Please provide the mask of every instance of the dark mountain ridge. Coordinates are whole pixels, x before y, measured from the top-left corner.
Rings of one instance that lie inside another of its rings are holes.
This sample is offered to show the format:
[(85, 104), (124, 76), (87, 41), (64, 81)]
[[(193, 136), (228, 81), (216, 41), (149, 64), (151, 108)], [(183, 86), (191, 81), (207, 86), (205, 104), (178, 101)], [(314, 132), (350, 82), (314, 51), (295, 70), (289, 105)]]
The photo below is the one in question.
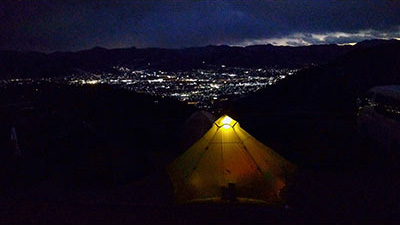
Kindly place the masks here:
[(166, 49), (154, 48), (140, 49), (134, 48), (107, 49), (100, 47), (96, 47), (91, 49), (75, 52), (56, 52), (52, 53), (5, 51), (0, 51), (0, 76), (4, 78), (49, 77), (60, 76), (68, 74), (76, 69), (88, 70), (93, 72), (100, 71), (112, 71), (112, 67), (116, 65), (128, 66), (139, 69), (182, 70), (202, 68), (208, 65), (219, 65), (249, 67), (279, 66), (286, 67), (301, 67), (305, 65), (316, 64), (324, 64), (352, 50), (359, 48), (369, 47), (377, 44), (399, 42), (395, 40), (370, 40), (372, 41), (362, 42), (354, 46), (349, 45), (341, 46), (333, 44), (329, 45), (320, 45), (293, 47), (286, 46), (258, 45), (243, 47), (223, 46), (214, 46), (196, 47), (180, 49)]
[(390, 41), (383, 44), (363, 43), (359, 44), (370, 46), (365, 48), (357, 48), (345, 54), (326, 64), (302, 70), (297, 76), (282, 81), (276, 85), (267, 88), (250, 96), (244, 98), (237, 101), (235, 108), (240, 111), (244, 110), (248, 112), (253, 111), (291, 111), (303, 110), (310, 111), (340, 111), (353, 112), (356, 108), (356, 99), (363, 96), (370, 88), (380, 85), (385, 85), (400, 84), (400, 42), (396, 41)]

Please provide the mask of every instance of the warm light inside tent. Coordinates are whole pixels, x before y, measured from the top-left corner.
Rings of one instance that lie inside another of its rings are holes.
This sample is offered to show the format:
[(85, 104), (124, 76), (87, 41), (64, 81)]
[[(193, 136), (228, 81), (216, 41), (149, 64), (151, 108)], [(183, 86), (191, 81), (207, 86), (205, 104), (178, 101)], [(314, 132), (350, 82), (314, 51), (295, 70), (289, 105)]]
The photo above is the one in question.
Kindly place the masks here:
[(223, 125), (230, 125), (231, 121), (232, 123), (232, 118), (228, 117), (230, 116), (224, 116), (226, 117), (221, 120), (223, 121), (221, 121)]
[(231, 128), (237, 123), (237, 122), (230, 117), (226, 115), (225, 115), (221, 117), (214, 123), (219, 127), (221, 127), (226, 129)]
[(222, 124), (222, 128), (223, 128), (227, 129), (231, 127), (229, 124), (224, 124), (223, 126)]

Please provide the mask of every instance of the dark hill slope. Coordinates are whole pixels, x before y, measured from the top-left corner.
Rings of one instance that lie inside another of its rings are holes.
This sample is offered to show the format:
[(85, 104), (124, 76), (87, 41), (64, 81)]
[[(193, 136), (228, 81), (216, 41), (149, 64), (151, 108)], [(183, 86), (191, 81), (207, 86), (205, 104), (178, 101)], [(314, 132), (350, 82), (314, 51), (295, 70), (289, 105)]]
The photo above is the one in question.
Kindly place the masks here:
[(298, 75), (289, 79), (285, 80), (274, 86), (269, 87), (261, 91), (247, 97), (238, 100), (234, 105), (236, 113), (256, 112), (287, 111), (293, 110), (340, 111), (345, 111), (349, 112), (355, 109), (356, 99), (361, 96), (369, 89), (374, 86), (381, 85), (400, 84), (400, 44), (396, 43), (389, 43), (366, 48), (358, 48), (342, 56), (330, 63), (301, 71)]
[(383, 152), (377, 152), (367, 140), (363, 140), (358, 134), (357, 119), (357, 98), (362, 97), (369, 88), (379, 85), (400, 84), (400, 44), (384, 44), (363, 49), (363, 48), (356, 49), (328, 64), (301, 71), (298, 75), (261, 91), (238, 100), (232, 104), (229, 114), (239, 121), (243, 127), (260, 140), (296, 164), (301, 166), (319, 168), (336, 166), (340, 168), (351, 167), (361, 167), (371, 160), (375, 160), (381, 156)]

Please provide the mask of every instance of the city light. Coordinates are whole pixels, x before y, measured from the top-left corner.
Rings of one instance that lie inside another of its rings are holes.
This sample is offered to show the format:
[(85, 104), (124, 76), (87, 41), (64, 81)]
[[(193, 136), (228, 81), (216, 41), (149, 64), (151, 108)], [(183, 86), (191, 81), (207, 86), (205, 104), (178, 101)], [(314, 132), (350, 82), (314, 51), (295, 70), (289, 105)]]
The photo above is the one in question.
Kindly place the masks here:
[(71, 85), (93, 85), (104, 84), (111, 85), (127, 90), (163, 98), (172, 98), (185, 102), (198, 108), (209, 109), (220, 103), (240, 97), (272, 85), (297, 73), (298, 69), (268, 67), (262, 68), (252, 68), (230, 67), (224, 65), (220, 66), (208, 66), (208, 68), (187, 70), (185, 71), (140, 70), (126, 66), (113, 66), (114, 72), (106, 72), (94, 73), (80, 70), (72, 73), (69, 76), (56, 78), (45, 78), (37, 80), (33, 79), (13, 79), (0, 81), (1, 83), (25, 84), (43, 81), (51, 82), (64, 83)]

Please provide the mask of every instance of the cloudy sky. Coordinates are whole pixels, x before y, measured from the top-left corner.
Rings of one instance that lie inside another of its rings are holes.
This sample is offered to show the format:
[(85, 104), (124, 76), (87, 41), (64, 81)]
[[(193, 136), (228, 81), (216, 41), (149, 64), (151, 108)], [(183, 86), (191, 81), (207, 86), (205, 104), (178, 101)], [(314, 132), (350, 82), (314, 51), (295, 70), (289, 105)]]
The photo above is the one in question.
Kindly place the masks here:
[(257, 44), (289, 45), (293, 46), (302, 45), (334, 43), (342, 44), (377, 38), (400, 38), (400, 1), (378, 0), (373, 1), (293, 0), (236, 0), (215, 0), (211, 1), (201, 0), (159, 0), (155, 1), (147, 0), (138, 1), (110, 0), (1, 0), (0, 5), (0, 49), (47, 51), (73, 51), (100, 46), (108, 48), (117, 48), (134, 46), (140, 48), (151, 47), (174, 48), (223, 44), (243, 46)]

